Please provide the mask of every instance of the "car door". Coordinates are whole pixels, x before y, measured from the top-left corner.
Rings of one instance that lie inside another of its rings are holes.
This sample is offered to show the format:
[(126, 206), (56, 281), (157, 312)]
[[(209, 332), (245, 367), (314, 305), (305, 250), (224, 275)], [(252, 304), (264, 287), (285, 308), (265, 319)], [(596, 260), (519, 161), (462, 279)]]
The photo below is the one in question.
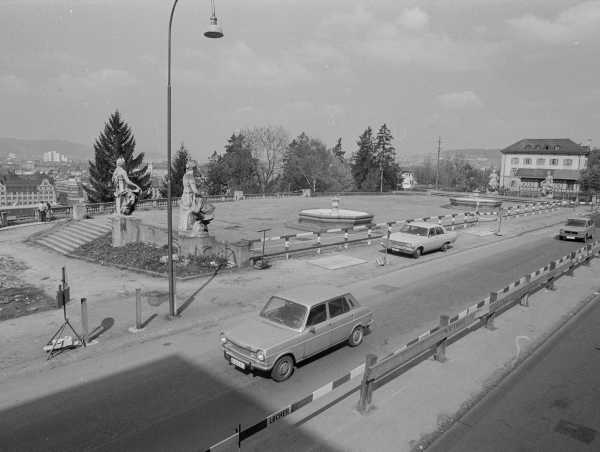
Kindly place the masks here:
[(303, 357), (306, 358), (327, 349), (330, 345), (330, 334), (326, 303), (322, 303), (312, 307), (309, 313), (305, 329), (304, 353)]
[(427, 238), (425, 242), (424, 250), (426, 251), (430, 251), (436, 249), (436, 244), (437, 236), (436, 231), (434, 227), (429, 227), (431, 228), (428, 228)]
[(438, 248), (441, 248), (445, 243), (450, 242), (452, 241), (450, 237), (450, 235), (446, 230), (439, 226), (436, 227), (437, 233), (438, 243), (437, 241)]
[(328, 301), (330, 332), (330, 341), (332, 345), (345, 341), (350, 335), (353, 324), (353, 317), (350, 306), (345, 296), (341, 296)]

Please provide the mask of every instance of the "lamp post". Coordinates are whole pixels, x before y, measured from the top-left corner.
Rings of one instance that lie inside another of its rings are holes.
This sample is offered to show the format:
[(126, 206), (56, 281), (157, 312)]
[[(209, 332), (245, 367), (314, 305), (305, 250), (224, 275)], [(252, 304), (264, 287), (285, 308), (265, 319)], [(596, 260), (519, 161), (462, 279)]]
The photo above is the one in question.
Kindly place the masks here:
[[(178, 0), (174, 0), (171, 11), (169, 20), (168, 41), (168, 71), (167, 94), (167, 181), (168, 201), (167, 210), (168, 220), (167, 224), (168, 230), (168, 252), (167, 267), (169, 286), (169, 317), (175, 317), (175, 294), (174, 279), (173, 256), (173, 244), (172, 205), (172, 195), (171, 191), (172, 183), (171, 158), (171, 59), (172, 27), (173, 17)], [(224, 35), (220, 26), (219, 27), (215, 11), (214, 0), (211, 0), (211, 13), (209, 29), (203, 35), (209, 38), (220, 38)]]

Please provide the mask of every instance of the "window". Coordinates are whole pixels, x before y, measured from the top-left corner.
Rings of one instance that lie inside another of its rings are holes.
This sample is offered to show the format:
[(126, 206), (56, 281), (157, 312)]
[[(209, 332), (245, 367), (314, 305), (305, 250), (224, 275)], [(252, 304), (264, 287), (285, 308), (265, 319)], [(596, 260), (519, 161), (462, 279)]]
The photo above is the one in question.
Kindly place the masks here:
[(307, 322), (307, 326), (315, 325), (324, 321), (327, 319), (326, 308), (325, 304), (320, 304), (320, 305), (313, 307), (310, 312), (308, 318)]
[(554, 148), (554, 150), (560, 150), (560, 146), (559, 145), (555, 145)]
[(437, 227), (435, 228), (436, 230), (438, 235), (443, 235), (444, 233), (443, 229), (441, 227)]
[(524, 165), (531, 165), (532, 163), (532, 159), (530, 158), (525, 158), (524, 161)]
[(514, 165), (518, 165), (519, 163), (519, 158), (517, 157), (513, 157), (515, 158), (511, 158), (511, 164)]
[(554, 159), (550, 159), (550, 165), (553, 166), (557, 166), (559, 162), (559, 160), (555, 158)]
[(335, 317), (344, 313), (349, 312), (350, 308), (347, 301), (346, 301), (345, 297), (340, 297), (335, 299), (328, 302), (329, 306), (329, 311), (330, 317)]
[(546, 161), (545, 159), (541, 158), (540, 158), (536, 160), (536, 165), (541, 166), (545, 165)]
[(573, 162), (573, 160), (571, 159), (564, 159), (563, 161), (563, 165), (566, 166), (572, 166)]

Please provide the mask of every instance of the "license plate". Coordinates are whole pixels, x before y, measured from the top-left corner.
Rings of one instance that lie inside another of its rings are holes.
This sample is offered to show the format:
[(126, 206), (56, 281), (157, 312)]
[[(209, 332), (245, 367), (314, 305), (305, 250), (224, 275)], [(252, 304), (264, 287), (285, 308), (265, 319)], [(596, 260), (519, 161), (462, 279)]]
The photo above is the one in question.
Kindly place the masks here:
[(573, 236), (566, 236), (567, 239), (575, 239), (575, 237)]
[(246, 368), (246, 364), (245, 363), (238, 360), (236, 358), (230, 357), (230, 362), (235, 366), (241, 369), (245, 369)]

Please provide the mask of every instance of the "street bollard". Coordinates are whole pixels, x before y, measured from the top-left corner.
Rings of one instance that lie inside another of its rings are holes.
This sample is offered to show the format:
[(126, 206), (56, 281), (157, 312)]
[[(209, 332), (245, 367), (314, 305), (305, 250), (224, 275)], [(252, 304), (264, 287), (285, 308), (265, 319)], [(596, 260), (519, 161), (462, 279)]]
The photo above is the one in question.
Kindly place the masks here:
[[(436, 348), (434, 354), (434, 360), (441, 362), (446, 362), (446, 352), (447, 338), (445, 338), (436, 344)], [(449, 315), (441, 315), (439, 325), (441, 329), (449, 325)]]
[(452, 214), (451, 225), (451, 230), (454, 231), (455, 227), (455, 218), (456, 214)]
[(317, 234), (317, 254), (321, 254), (321, 235), (319, 231)]
[(348, 240), (349, 236), (348, 231), (346, 228), (344, 231), (344, 248), (347, 249), (348, 247)]
[(372, 368), (376, 363), (378, 359), (376, 355), (372, 354), (368, 354), (366, 357), (365, 366), (363, 377), (360, 388), (360, 395), (358, 407), (358, 411), (362, 414), (366, 414), (370, 410), (372, 401), (372, 385), (371, 374)]
[(142, 316), (141, 289), (137, 287), (136, 292), (136, 329), (141, 331), (142, 327)]
[(288, 236), (285, 236), (284, 239), (285, 240), (284, 245), (286, 253), (286, 260), (290, 259), (289, 258), (289, 253), (288, 253), (290, 245), (289, 238)]
[[(529, 292), (528, 292), (524, 294), (523, 294), (520, 299), (519, 301), (520, 305), (524, 307), (528, 307), (529, 305)], [(527, 274), (529, 275), (526, 275), (526, 279), (525, 283), (526, 285), (530, 284), (531, 280), (531, 274)]]
[(369, 226), (369, 228), (367, 232), (368, 238), (367, 244), (370, 245), (371, 245), (372, 239), (371, 241), (372, 234), (372, 230)]
[(82, 332), (82, 336), (84, 340), (84, 341), (88, 341), (89, 335), (88, 313), (87, 310), (87, 299), (85, 298), (81, 298), (81, 312)]

